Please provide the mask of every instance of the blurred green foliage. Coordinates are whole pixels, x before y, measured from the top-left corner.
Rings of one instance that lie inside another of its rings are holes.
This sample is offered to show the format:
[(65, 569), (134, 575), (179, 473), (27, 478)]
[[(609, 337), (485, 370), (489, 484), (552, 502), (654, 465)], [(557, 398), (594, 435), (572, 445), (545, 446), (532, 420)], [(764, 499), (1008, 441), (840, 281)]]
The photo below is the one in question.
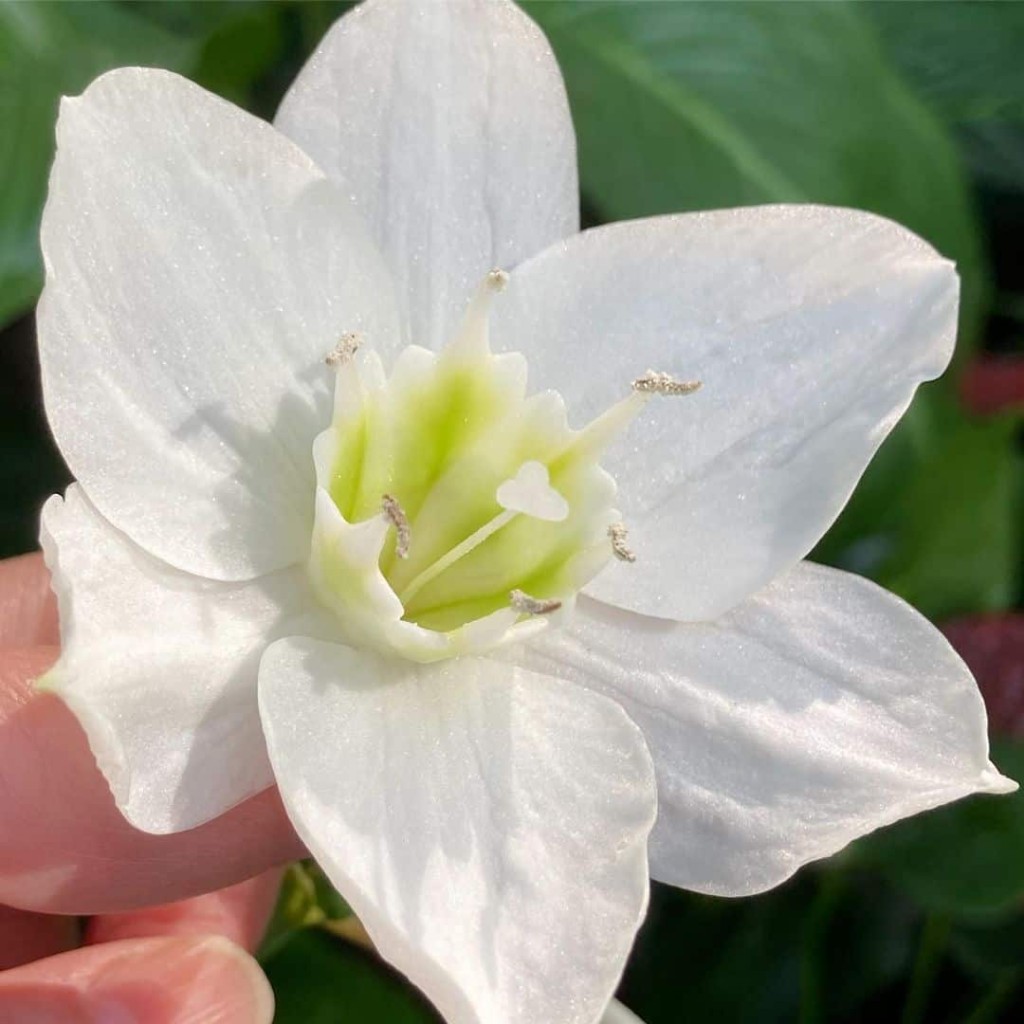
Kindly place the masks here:
[(6, 158), (0, 168), (0, 322), (6, 321), (33, 304), (43, 281), (38, 245), (39, 218), (54, 148), (54, 118), (61, 94), (75, 95), (93, 78), (109, 68), (125, 64), (156, 65), (181, 71), (193, 66), (195, 48), (190, 40), (170, 33), (121, 5), (7, 3), (0, 8), (0, 138)]
[[(550, 1), (525, 4), (549, 35), (565, 73), (577, 129), (585, 216), (590, 223), (673, 211), (778, 201), (838, 203), (877, 211), (910, 226), (959, 263), (965, 293), (958, 369), (922, 392), (814, 557), (873, 576), (933, 617), (1021, 607), (1024, 489), (1018, 415), (977, 422), (956, 399), (957, 376), (971, 350), (1020, 348), (1024, 332), (1024, 277), (1019, 240), (1024, 230), (1024, 5), (1011, 3), (635, 3)], [(712, 1020), (720, 1022), (1009, 1021), (1024, 1017), (1024, 795), (998, 799), (980, 797), (888, 828), (766, 895), (743, 901), (715, 900), (658, 887), (624, 982), (622, 998), (651, 1024)], [(134, 63), (173, 68), (264, 117), (271, 117), (285, 88), (333, 19), (349, 5), (329, 2), (96, 2), (0, 3), (0, 326), (7, 324), (0, 360), (0, 555), (33, 547), (39, 502), (68, 479), (41, 419), (30, 312), (42, 283), (37, 237), (59, 95), (78, 93), (105, 68)], [(297, 867), (289, 875), (262, 958), (278, 996), (280, 1024), (434, 1021), (430, 1007), (338, 925), (350, 911), (313, 868)], [(1024, 746), (1004, 739), (993, 756), (1009, 775), (1024, 779)]]
[(970, 196), (952, 143), (936, 119), (913, 94), (886, 58), (868, 20), (856, 9), (843, 4), (685, 3), (599, 2), (531, 3), (527, 8), (549, 34), (567, 80), (579, 139), (582, 187), (604, 219), (614, 220), (686, 209), (707, 209), (766, 202), (818, 202), (874, 210), (908, 225), (958, 262), (964, 283), (964, 337), (973, 341), (986, 291), (986, 275)]
[[(952, 915), (974, 923), (1001, 919), (1003, 915), (1015, 915), (1024, 897), (1024, 789), (1004, 798), (979, 797), (907, 820), (856, 844), (847, 855), (859, 864), (876, 867), (890, 881), (928, 911)], [(1013, 778), (1024, 779), (1024, 744), (995, 740), (992, 753), (1002, 769)]]

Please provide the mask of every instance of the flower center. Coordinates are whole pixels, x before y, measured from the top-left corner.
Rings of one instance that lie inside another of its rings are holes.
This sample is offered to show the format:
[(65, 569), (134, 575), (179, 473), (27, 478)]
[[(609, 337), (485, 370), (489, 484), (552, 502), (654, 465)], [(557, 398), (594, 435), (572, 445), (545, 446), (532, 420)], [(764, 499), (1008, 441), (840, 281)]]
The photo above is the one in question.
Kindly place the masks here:
[(488, 312), (493, 296), (505, 286), (505, 274), (490, 273), (472, 300), (457, 336), (438, 354), (411, 345), (401, 353), (388, 377), (375, 353), (348, 334), (326, 360), (337, 372), (333, 421), (313, 444), (318, 488), (309, 570), (317, 594), (336, 614), (344, 640), (424, 662), (484, 650), (538, 631), (571, 606), (574, 595), (614, 557), (632, 560), (613, 502), (617, 488), (597, 461), (607, 444), (656, 393), (686, 393), (697, 388), (651, 372), (634, 383), (632, 393), (580, 431), (569, 429), (562, 397), (554, 391), (526, 395), (527, 366), (521, 354), (492, 354), (488, 339)]

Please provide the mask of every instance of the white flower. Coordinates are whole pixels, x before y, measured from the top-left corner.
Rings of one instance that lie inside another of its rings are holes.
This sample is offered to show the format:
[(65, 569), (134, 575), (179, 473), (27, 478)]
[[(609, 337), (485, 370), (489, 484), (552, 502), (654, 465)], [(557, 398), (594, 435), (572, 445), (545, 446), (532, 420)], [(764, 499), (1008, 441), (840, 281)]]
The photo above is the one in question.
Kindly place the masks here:
[(863, 580), (800, 561), (839, 512), (868, 461), (922, 382), (942, 372), (953, 348), (958, 282), (952, 266), (906, 230), (870, 214), (818, 207), (768, 207), (658, 218), (578, 233), (574, 140), (561, 78), (542, 34), (511, 3), (371, 1), (337, 23), (287, 96), (272, 128), (168, 72), (133, 68), (108, 73), (63, 107), (42, 236), (48, 278), (39, 309), (40, 349), (49, 421), (78, 482), (44, 508), (43, 540), (62, 606), (63, 657), (47, 681), (79, 716), (123, 814), (139, 828), (161, 833), (194, 827), (276, 781), (295, 827), (387, 956), (454, 1022), (592, 1024), (615, 988), (654, 877), (706, 893), (754, 894), (877, 826), (973, 792), (1013, 789), (988, 762), (983, 705), (967, 670), (936, 631), (904, 604)]

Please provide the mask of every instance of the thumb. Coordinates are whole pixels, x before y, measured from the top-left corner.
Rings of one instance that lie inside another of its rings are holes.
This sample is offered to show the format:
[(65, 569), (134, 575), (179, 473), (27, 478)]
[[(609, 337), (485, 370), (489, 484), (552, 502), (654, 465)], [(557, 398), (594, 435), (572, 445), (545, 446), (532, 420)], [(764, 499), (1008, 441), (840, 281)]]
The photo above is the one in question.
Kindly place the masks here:
[(127, 1024), (270, 1024), (273, 1014), (273, 998), (270, 987), (255, 961), (239, 948), (221, 937), (185, 938), (133, 939), (82, 948), (0, 974), (0, 1020), (31, 1024), (107, 1024), (113, 1020)]

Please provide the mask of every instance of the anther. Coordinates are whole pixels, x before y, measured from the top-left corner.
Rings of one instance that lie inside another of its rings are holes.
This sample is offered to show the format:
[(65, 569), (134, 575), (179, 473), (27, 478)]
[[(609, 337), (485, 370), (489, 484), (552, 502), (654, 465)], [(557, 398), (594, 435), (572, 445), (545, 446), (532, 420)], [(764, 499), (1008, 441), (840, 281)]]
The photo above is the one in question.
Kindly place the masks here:
[(396, 529), (396, 553), (399, 558), (408, 558), (411, 535), (410, 527), (406, 516), (398, 501), (392, 495), (383, 494), (381, 504), (381, 511), (383, 516)]
[(632, 382), (632, 389), (637, 392), (673, 396), (685, 395), (690, 394), (700, 389), (703, 384), (699, 381), (679, 381), (667, 373), (648, 370), (645, 374)]
[(510, 603), (515, 610), (532, 615), (545, 615), (553, 613), (562, 607), (562, 602), (554, 599), (543, 600), (535, 598), (518, 589), (510, 591)]
[(626, 526), (620, 521), (609, 526), (607, 532), (610, 539), (613, 552), (618, 559), (633, 564), (636, 560), (636, 554), (627, 546), (626, 541), (628, 533)]
[(508, 273), (500, 269), (494, 269), (487, 274), (487, 281), (492, 290), (496, 292), (500, 292), (504, 290), (508, 283), (509, 279)]
[(337, 367), (350, 361), (362, 345), (364, 339), (358, 332), (347, 332), (342, 335), (334, 349), (325, 357), (325, 363), (331, 367)]

